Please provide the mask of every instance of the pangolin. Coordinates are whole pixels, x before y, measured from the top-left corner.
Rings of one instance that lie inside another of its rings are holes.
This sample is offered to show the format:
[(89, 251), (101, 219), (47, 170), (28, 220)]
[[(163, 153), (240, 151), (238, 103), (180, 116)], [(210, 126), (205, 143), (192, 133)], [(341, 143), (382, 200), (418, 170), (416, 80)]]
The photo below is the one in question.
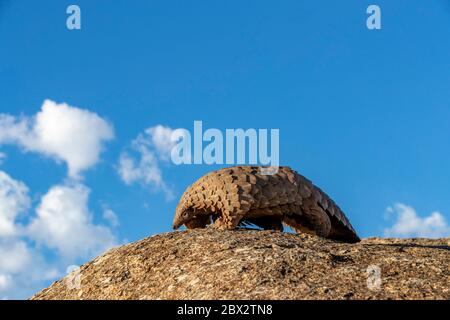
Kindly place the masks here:
[(176, 209), (173, 225), (174, 230), (184, 224), (188, 229), (203, 228), (212, 223), (214, 228), (223, 229), (233, 229), (237, 227), (252, 224), (265, 229), (283, 231), (283, 224), (290, 227), (297, 232), (305, 232), (314, 234), (323, 237), (348, 242), (356, 242), (360, 240), (356, 232), (343, 212), (328, 195), (306, 178), (287, 166), (279, 167), (277, 172), (273, 174), (267, 174), (266, 167), (256, 166), (235, 166), (211, 172), (203, 176), (186, 189), (181, 197)]

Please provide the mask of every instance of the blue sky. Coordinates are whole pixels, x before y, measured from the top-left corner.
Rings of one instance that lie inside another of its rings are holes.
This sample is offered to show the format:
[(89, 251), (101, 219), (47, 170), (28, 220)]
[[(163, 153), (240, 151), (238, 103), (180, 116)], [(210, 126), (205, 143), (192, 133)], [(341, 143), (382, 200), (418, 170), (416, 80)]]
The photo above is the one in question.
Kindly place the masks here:
[[(62, 274), (68, 265), (83, 263), (102, 250), (93, 243), (61, 247), (42, 214), (54, 198), (62, 197), (78, 207), (74, 212), (84, 219), (80, 230), (102, 234), (98, 239), (102, 245), (124, 243), (169, 230), (177, 200), (188, 184), (218, 166), (196, 165), (176, 166), (165, 160), (157, 145), (148, 146), (154, 161), (146, 164), (159, 170), (159, 177), (137, 178), (127, 184), (120, 174), (120, 157), (124, 154), (138, 162), (142, 154), (133, 149), (132, 141), (139, 136), (149, 139), (144, 133), (147, 128), (193, 128), (193, 120), (202, 120), (205, 128), (280, 128), (280, 160), (309, 178), (324, 190), (341, 206), (361, 236), (449, 236), (450, 202), (450, 150), (447, 146), (450, 136), (450, 4), (447, 0), (425, 1), (282, 1), (128, 1), (80, 0), (73, 2), (81, 7), (82, 29), (69, 31), (66, 27), (68, 1), (54, 0), (42, 2), (0, 0), (0, 113), (14, 118), (15, 123), (28, 123), (31, 128), (46, 98), (53, 107), (67, 102), (69, 112), (79, 108), (94, 125), (79, 133), (96, 145), (87, 151), (100, 157), (83, 167), (75, 179), (68, 174), (67, 159), (73, 159), (58, 147), (56, 151), (27, 137), (0, 140), (0, 152), (5, 155), (0, 168), (5, 180), (29, 200), (22, 213), (13, 216), (18, 234), (0, 237), (0, 251), (9, 253), (18, 259), (25, 253), (31, 257), (11, 266), (0, 260), (0, 298), (23, 298)], [(382, 30), (368, 30), (366, 8), (371, 4), (379, 4), (382, 14)], [(25, 265), (40, 260), (41, 273), (30, 275)], [(78, 254), (76, 250), (85, 245), (92, 249)], [(0, 127), (4, 134), (13, 127)]]

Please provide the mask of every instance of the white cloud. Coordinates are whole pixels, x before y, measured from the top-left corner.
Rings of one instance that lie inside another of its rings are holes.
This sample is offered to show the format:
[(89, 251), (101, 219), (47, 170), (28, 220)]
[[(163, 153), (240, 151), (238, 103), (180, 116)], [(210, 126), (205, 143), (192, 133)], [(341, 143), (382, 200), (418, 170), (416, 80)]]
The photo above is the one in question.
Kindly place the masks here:
[[(174, 130), (169, 127), (163, 126), (158, 124), (157, 126), (146, 129), (145, 132), (147, 136), (150, 140), (154, 147), (160, 159), (167, 161), (170, 159), (171, 152), (172, 148), (177, 144), (173, 140), (172, 142), (171, 137)], [(142, 138), (145, 140), (145, 137)]]
[(70, 177), (79, 178), (80, 173), (96, 164), (99, 160), (99, 156), (104, 142), (112, 139), (114, 135), (112, 126), (96, 114), (87, 110), (70, 106), (64, 103), (58, 104), (50, 100), (45, 100), (40, 111), (33, 117), (25, 117), (17, 118), (10, 115), (0, 114), (0, 144), (17, 144), (26, 151), (38, 152), (67, 163)]
[(156, 158), (154, 153), (145, 147), (139, 148), (139, 159), (137, 160), (128, 153), (124, 152), (120, 155), (119, 164), (119, 173), (122, 179), (126, 184), (130, 185), (136, 182), (140, 182), (144, 184), (150, 184), (160, 187), (163, 183), (162, 174), (160, 169)]
[(11, 275), (7, 274), (0, 274), (0, 292), (4, 292), (9, 289), (12, 285), (12, 282)]
[[(0, 236), (0, 297), (15, 298), (25, 298), (36, 292), (46, 284), (48, 280), (53, 280), (63, 274), (64, 266), (80, 259), (87, 259), (115, 245), (115, 238), (108, 227), (93, 224), (91, 215), (87, 206), (88, 201), (89, 189), (80, 184), (54, 186), (42, 198), (36, 212), (37, 214), (28, 225), (18, 225), (15, 219), (20, 212), (29, 209), (28, 189), (24, 183), (13, 179), (5, 173), (0, 171), (0, 212), (2, 219), (3, 232)], [(50, 263), (46, 262), (44, 246), (56, 251), (55, 259)]]
[(37, 217), (32, 221), (28, 227), (28, 233), (29, 237), (38, 243), (52, 249), (56, 249), (62, 257), (70, 259), (91, 257), (104, 251), (110, 248), (116, 244), (115, 238), (108, 227), (93, 224), (92, 220), (92, 216), (88, 208), (88, 203), (89, 189), (81, 184), (75, 184), (73, 185), (58, 185), (51, 188), (46, 195), (43, 196), (37, 210)]
[(431, 238), (450, 237), (450, 227), (447, 223), (445, 218), (441, 213), (436, 211), (431, 213), (429, 216), (421, 217), (417, 214), (416, 210), (412, 207), (401, 203), (397, 203), (392, 207), (388, 207), (386, 211), (389, 215), (396, 214), (397, 219), (393, 226), (384, 230), (385, 236), (392, 237), (422, 237)]
[(53, 280), (61, 274), (56, 267), (46, 263), (41, 255), (35, 250), (27, 245), (26, 242), (18, 238), (10, 238), (7, 240), (0, 240), (0, 296), (7, 298), (18, 299), (28, 297), (41, 288), (49, 280)]
[(7, 173), (0, 171), (0, 237), (13, 236), (17, 233), (17, 228), (15, 222), (16, 217), (21, 213), (26, 212), (29, 208), (30, 204), (30, 200), (28, 196), (28, 189), (25, 184), (10, 177)]
[(120, 224), (119, 219), (116, 213), (112, 210), (108, 208), (104, 208), (103, 214), (103, 218), (108, 221), (111, 225), (111, 226), (116, 227)]
[(30, 264), (32, 260), (30, 251), (28, 247), (24, 241), (15, 239), (12, 239), (8, 241), (4, 241), (0, 245), (0, 255), (2, 258), (0, 261), (0, 272), (5, 273), (19, 273), (23, 271)]
[(0, 171), (0, 297), (15, 298), (23, 298), (40, 288), (43, 281), (48, 280), (52, 274), (55, 276), (55, 269), (45, 264), (43, 258), (28, 245), (22, 233), (23, 229), (17, 224), (16, 219), (19, 214), (28, 211), (30, 204), (27, 186), (22, 182), (15, 180), (3, 171)]
[(172, 198), (173, 194), (171, 190), (167, 185), (163, 178), (160, 166), (160, 161), (167, 162), (170, 158), (171, 149), (175, 142), (171, 142), (172, 129), (158, 124), (157, 126), (146, 129), (144, 134), (139, 134), (137, 138), (132, 141), (131, 146), (132, 151), (137, 156), (132, 156), (129, 152), (125, 151), (121, 153), (118, 166), (118, 172), (122, 180), (128, 185), (139, 183), (153, 187), (163, 191), (167, 198)]
[[(92, 215), (88, 208), (89, 189), (78, 181), (82, 172), (90, 168), (98, 162), (105, 142), (112, 139), (114, 134), (112, 126), (106, 121), (93, 112), (46, 100), (37, 114), (31, 117), (25, 116), (18, 117), (6, 114), (0, 114), (0, 147), (4, 144), (16, 145), (26, 152), (36, 152), (58, 161), (64, 161), (68, 167), (69, 180), (64, 184), (54, 186), (43, 196), (32, 217), (22, 220), (18, 220), (21, 214), (30, 214), (31, 201), (28, 195), (29, 191), (25, 184), (10, 177), (7, 173), (0, 171), (0, 298), (25, 298), (64, 273), (63, 270), (68, 263), (77, 263), (101, 252), (116, 244), (116, 239), (109, 227), (94, 223)], [(114, 224), (114, 218), (110, 213), (104, 215)], [(6, 155), (0, 151), (0, 164)], [(51, 253), (49, 262), (47, 253)]]

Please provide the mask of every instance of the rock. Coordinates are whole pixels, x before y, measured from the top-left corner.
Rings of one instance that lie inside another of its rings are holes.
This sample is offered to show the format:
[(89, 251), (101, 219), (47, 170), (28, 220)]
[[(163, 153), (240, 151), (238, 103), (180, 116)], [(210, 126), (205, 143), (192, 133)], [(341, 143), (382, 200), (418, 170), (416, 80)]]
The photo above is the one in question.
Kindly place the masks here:
[(244, 230), (220, 231), (208, 228), (159, 234), (137, 242), (114, 248), (80, 268), (81, 284), (77, 287), (67, 285), (67, 279), (63, 278), (35, 295), (30, 299), (228, 299), (450, 299), (450, 239), (390, 239), (368, 238), (356, 244), (342, 243), (305, 234), (296, 234), (273, 231)]

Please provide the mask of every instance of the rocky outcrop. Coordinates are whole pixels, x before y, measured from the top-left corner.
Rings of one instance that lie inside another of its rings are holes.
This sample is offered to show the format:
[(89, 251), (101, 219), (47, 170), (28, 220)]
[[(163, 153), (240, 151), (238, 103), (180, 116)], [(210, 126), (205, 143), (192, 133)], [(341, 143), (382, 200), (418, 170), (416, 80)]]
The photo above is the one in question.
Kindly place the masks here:
[(450, 239), (433, 240), (427, 239), (389, 239), (369, 238), (355, 244), (342, 243), (306, 234), (296, 234), (273, 231), (243, 230), (221, 231), (208, 228), (160, 234), (113, 249), (82, 266), (77, 274), (72, 274), (60, 280), (33, 296), (32, 299), (450, 299)]

